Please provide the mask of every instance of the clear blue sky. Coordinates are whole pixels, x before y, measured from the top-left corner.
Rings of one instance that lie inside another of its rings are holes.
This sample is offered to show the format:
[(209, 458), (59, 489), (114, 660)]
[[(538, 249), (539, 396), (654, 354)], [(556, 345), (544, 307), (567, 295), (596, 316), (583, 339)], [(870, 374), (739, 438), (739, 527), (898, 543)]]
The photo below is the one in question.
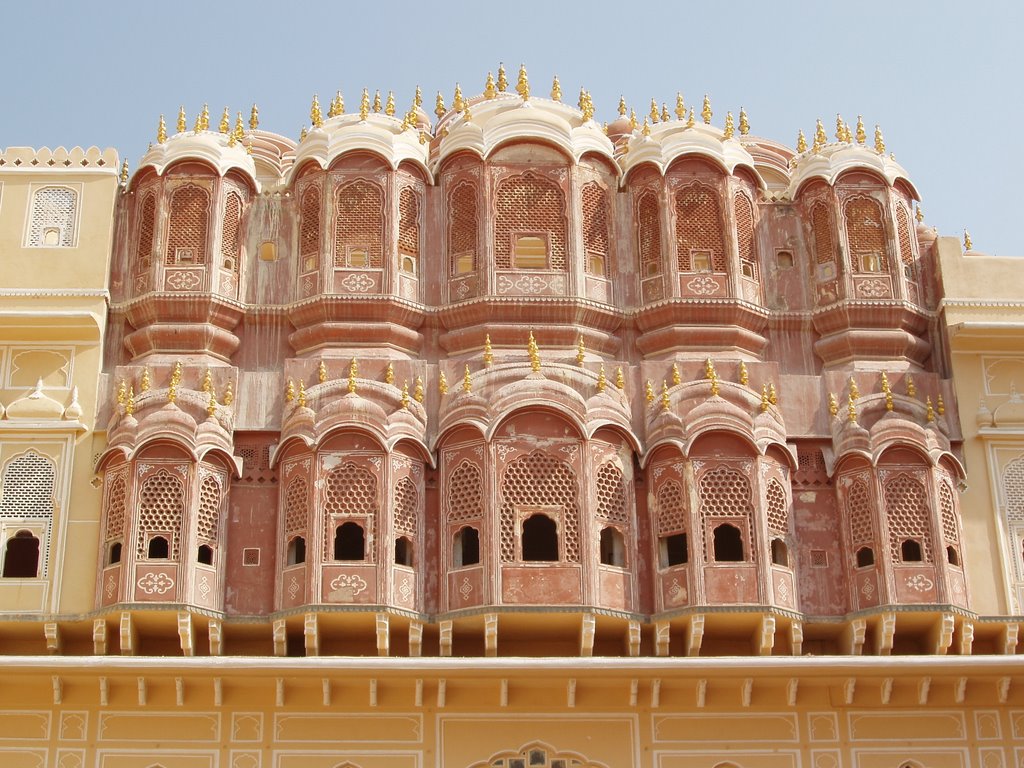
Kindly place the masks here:
[(960, 2), (724, 2), (688, 8), (686, 3), (606, 2), (295, 2), (46, 2), (6, 4), (0, 58), (4, 84), (0, 113), (0, 146), (114, 146), (135, 168), (163, 112), (172, 131), (179, 103), (186, 105), (190, 125), (203, 102), (209, 102), (213, 125), (225, 105), (245, 113), (254, 101), (260, 106), (262, 128), (296, 137), (308, 117), (311, 95), (319, 91), (323, 105), (339, 87), (353, 110), (362, 87), (392, 89), (403, 112), (419, 83), (430, 105), (439, 88), (449, 104), (456, 80), (467, 94), (481, 92), (486, 73), (503, 60), (511, 73), (525, 61), (536, 93), (546, 92), (557, 72), (567, 100), (574, 100), (581, 84), (592, 92), (598, 120), (613, 120), (620, 92), (640, 113), (654, 97), (671, 105), (678, 89), (692, 103), (709, 92), (719, 126), (727, 110), (747, 109), (753, 133), (794, 145), (798, 127), (809, 135), (820, 116), (831, 137), (837, 111), (852, 124), (860, 112), (869, 128), (880, 122), (888, 145), (920, 190), (927, 222), (949, 236), (970, 229), (977, 250), (1000, 255), (1024, 255), (1020, 224), (1024, 162), (1018, 134), (1024, 122), (1023, 4), (1016, 0)]

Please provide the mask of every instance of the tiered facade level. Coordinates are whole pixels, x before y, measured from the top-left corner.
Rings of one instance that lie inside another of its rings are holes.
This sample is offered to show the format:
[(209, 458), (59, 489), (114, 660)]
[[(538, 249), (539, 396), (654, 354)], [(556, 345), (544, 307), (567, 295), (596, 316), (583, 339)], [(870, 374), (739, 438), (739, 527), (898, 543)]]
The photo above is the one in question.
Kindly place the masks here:
[[(6, 295), (23, 303), (4, 312), (1, 630), (29, 707), (2, 702), (24, 729), (44, 722), (49, 746), (17, 743), (7, 751), (62, 766), (151, 766), (164, 738), (131, 735), (179, 708), (189, 747), (171, 744), (160, 765), (454, 765), (503, 767), (717, 764), (728, 745), (747, 741), (747, 765), (963, 765), (1023, 759), (999, 745), (1024, 735), (1024, 710), (1013, 714), (1022, 558), (1024, 450), (1011, 429), (991, 439), (1006, 470), (993, 481), (1007, 501), (966, 506), (964, 458), (982, 438), (961, 429), (954, 383), (958, 348), (942, 313), (960, 287), (941, 279), (965, 257), (913, 216), (917, 191), (877, 136), (875, 148), (845, 132), (801, 152), (733, 128), (663, 111), (634, 126), (625, 115), (602, 129), (585, 93), (578, 108), (530, 94), (522, 76), (517, 93), (491, 88), (430, 120), (416, 105), (402, 120), (379, 108), (319, 115), (299, 143), (252, 126), (161, 134), (134, 174), (118, 182), (113, 153), (10, 150), (0, 158)], [(923, 736), (902, 738), (878, 707), (899, 709)], [(313, 723), (355, 728), (328, 749)], [(967, 746), (989, 729), (999, 761)], [(473, 731), (489, 717), (502, 734), (493, 743)], [(952, 728), (955, 745), (914, 753)], [(909, 655), (918, 666), (907, 682), (894, 657)], [(970, 469), (980, 484), (994, 452)], [(58, 274), (28, 268), (38, 255)]]

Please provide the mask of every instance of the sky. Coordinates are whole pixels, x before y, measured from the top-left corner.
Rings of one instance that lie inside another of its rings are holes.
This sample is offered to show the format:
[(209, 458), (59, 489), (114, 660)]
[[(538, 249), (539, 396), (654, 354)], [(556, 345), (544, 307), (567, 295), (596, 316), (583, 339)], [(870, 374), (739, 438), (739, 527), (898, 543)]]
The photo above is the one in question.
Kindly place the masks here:
[(420, 84), (429, 108), (440, 89), (449, 105), (456, 81), (466, 95), (481, 93), (487, 72), (503, 61), (513, 81), (520, 62), (526, 63), (534, 93), (546, 94), (556, 73), (568, 102), (585, 86), (595, 102), (597, 121), (613, 121), (620, 93), (642, 116), (653, 97), (672, 106), (678, 90), (690, 105), (709, 93), (719, 127), (727, 110), (747, 109), (752, 133), (794, 146), (799, 128), (810, 138), (818, 117), (832, 136), (837, 112), (852, 126), (861, 113), (869, 132), (880, 123), (886, 144), (920, 191), (926, 222), (944, 235), (960, 236), (968, 228), (976, 251), (1003, 256), (1024, 256), (1024, 241), (1018, 221), (1023, 202), (1024, 158), (1016, 137), (1024, 121), (1023, 3), (1013, 0), (934, 1), (768, 2), (547, 2), (292, 2), (61, 2), (37, 0), (4, 5), (0, 56), (4, 87), (0, 102), (0, 146), (113, 146), (134, 170), (154, 135), (162, 112), (172, 133), (179, 104), (185, 105), (190, 126), (205, 101), (215, 126), (225, 105), (247, 116), (253, 102), (260, 106), (261, 128), (296, 138), (308, 119), (311, 97), (318, 92), (325, 112), (332, 94), (341, 88), (350, 111), (356, 108), (362, 88), (393, 90), (402, 115)]

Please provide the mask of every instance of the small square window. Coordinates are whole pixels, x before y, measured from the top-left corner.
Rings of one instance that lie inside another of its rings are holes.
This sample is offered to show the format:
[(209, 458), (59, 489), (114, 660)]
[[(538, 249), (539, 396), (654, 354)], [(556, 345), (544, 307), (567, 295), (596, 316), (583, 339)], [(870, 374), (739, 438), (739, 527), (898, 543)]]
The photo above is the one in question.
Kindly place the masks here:
[(417, 261), (415, 256), (408, 254), (401, 254), (401, 270), (406, 273), (414, 275), (417, 273)]
[(369, 257), (366, 249), (359, 247), (351, 247), (347, 252), (347, 266), (350, 268), (367, 268), (369, 265)]
[(474, 252), (468, 251), (455, 255), (455, 273), (458, 275), (468, 274), (474, 271)]
[(182, 247), (175, 248), (175, 264), (191, 264), (195, 263), (195, 254), (192, 248)]
[(260, 566), (260, 561), (261, 552), (260, 548), (243, 548), (242, 555), (242, 562), (243, 566), (249, 567)]
[[(277, 261), (276, 244), (271, 241), (265, 241), (259, 245), (259, 257), (261, 261), (272, 262)], [(311, 260), (307, 256), (307, 261)]]
[(592, 252), (588, 254), (588, 272), (593, 275), (604, 277), (605, 275), (605, 256), (602, 254)]
[(306, 256), (303, 261), (303, 272), (312, 272), (317, 270), (317, 260), (316, 256)]
[(867, 273), (872, 273), (881, 272), (881, 260), (880, 255), (876, 252), (863, 252), (859, 256), (861, 271)]
[(754, 265), (750, 262), (745, 261), (741, 263), (741, 271), (743, 276), (751, 280), (755, 279), (755, 272)]
[(812, 567), (819, 568), (824, 568), (828, 567), (828, 553), (824, 550), (813, 549), (810, 554), (810, 563)]
[(693, 272), (711, 272), (711, 253), (708, 251), (691, 251), (692, 266)]
[(542, 236), (532, 234), (528, 235), (516, 235), (514, 249), (514, 261), (513, 266), (518, 269), (548, 269), (548, 244), (546, 239)]
[(788, 251), (779, 251), (776, 255), (776, 261), (778, 269), (788, 269), (793, 267), (793, 254)]

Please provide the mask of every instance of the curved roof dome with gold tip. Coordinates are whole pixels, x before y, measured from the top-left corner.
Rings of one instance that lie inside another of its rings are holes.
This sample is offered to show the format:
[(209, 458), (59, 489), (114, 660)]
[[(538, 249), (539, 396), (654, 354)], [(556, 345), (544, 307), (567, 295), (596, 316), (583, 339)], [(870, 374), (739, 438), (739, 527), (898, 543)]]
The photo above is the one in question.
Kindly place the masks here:
[(421, 142), (420, 133), (416, 128), (416, 116), (411, 125), (408, 116), (404, 119), (394, 114), (393, 103), (389, 97), (389, 107), (384, 111), (379, 111), (379, 98), (375, 100), (375, 108), (370, 110), (368, 92), (364, 89), (359, 112), (335, 114), (326, 118), (321, 117), (319, 103), (315, 97), (311, 111), (312, 127), (300, 141), (295, 150), (294, 162), (288, 174), (289, 184), (294, 178), (295, 173), (310, 160), (326, 170), (338, 156), (355, 151), (368, 151), (381, 157), (395, 170), (402, 162), (410, 161), (423, 169), (429, 177), (427, 143)]
[(177, 133), (168, 137), (162, 115), (156, 143), (152, 144), (140, 161), (139, 168), (151, 167), (161, 176), (167, 168), (181, 161), (198, 160), (210, 165), (221, 177), (232, 170), (237, 170), (250, 179), (255, 189), (259, 192), (260, 186), (253, 157), (249, 154), (242, 137), (240, 124), (233, 129), (227, 122), (227, 110), (221, 120), (220, 130), (210, 131), (208, 110), (205, 106), (196, 121), (194, 129), (186, 131), (184, 109), (179, 112)]
[[(461, 151), (469, 151), (485, 159), (497, 148), (511, 141), (535, 140), (557, 147), (575, 162), (588, 152), (596, 153), (613, 162), (613, 145), (593, 117), (593, 109), (588, 104), (590, 95), (581, 91), (580, 107), (562, 102), (557, 77), (553, 84), (551, 98), (531, 96), (524, 66), (514, 92), (496, 90), (489, 76), (484, 93), (463, 102), (458, 94), (451, 110), (441, 111), (443, 105), (439, 103), (440, 116), (436, 131), (438, 137), (431, 146), (430, 165), (435, 170), (448, 157)], [(502, 74), (499, 70), (499, 89)]]

